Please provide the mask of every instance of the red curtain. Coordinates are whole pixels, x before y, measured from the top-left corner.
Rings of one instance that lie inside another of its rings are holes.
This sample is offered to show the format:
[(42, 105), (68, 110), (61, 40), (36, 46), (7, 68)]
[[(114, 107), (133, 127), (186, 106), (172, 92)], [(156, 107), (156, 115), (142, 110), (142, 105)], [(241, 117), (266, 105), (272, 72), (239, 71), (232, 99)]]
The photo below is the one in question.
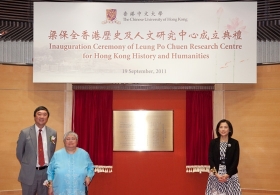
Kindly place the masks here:
[(72, 129), (78, 134), (79, 138), (78, 146), (84, 149), (89, 153), (92, 160), (95, 165), (95, 172), (112, 172), (113, 154), (113, 111), (112, 107), (113, 97), (113, 91), (82, 90), (75, 90), (73, 93), (73, 101), (72, 124)]
[(212, 91), (187, 91), (186, 94), (186, 172), (209, 172), (208, 154), (208, 150), (209, 144), (213, 136), (213, 116), (212, 95)]

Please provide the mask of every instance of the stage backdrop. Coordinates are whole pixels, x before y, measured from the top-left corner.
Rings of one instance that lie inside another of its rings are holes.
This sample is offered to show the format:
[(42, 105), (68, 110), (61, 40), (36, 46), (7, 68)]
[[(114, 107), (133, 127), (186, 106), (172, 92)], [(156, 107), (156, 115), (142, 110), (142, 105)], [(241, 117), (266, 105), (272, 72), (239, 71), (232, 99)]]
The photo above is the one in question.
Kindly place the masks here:
[(257, 2), (234, 2), (144, 3), (138, 3), (56, 2), (34, 2), (34, 69), (33, 82), (38, 83), (256, 83)]

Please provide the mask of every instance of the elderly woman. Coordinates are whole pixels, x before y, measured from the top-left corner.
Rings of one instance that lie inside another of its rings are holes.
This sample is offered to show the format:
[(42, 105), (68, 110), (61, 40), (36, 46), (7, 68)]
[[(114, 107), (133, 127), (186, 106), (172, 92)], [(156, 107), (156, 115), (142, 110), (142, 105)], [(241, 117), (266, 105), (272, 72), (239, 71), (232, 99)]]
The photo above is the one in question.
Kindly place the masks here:
[(63, 138), (64, 145), (65, 147), (55, 152), (48, 167), (47, 173), (48, 175), (48, 182), (47, 186), (49, 187), (48, 192), (49, 195), (61, 195), (59, 194), (68, 195), (85, 195), (85, 187), (89, 185), (91, 180), (94, 175), (94, 167), (93, 163), (90, 158), (89, 154), (84, 150), (77, 147), (78, 139), (78, 135), (74, 132), (70, 131), (65, 134)]

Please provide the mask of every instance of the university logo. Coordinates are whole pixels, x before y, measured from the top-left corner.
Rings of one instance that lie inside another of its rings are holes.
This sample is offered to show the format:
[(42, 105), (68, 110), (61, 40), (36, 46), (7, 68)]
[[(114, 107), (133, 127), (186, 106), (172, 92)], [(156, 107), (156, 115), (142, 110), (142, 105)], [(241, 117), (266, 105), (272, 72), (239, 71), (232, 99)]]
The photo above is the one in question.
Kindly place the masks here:
[(121, 22), (117, 20), (117, 10), (115, 9), (106, 9), (106, 20), (102, 22), (102, 24), (111, 23), (113, 23), (120, 24)]

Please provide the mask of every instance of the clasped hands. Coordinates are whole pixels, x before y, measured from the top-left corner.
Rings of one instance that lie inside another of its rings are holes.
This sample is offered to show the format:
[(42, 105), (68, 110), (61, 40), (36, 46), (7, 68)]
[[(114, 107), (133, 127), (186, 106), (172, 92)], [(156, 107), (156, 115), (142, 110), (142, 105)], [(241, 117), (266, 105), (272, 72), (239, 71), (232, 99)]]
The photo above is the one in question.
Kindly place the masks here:
[(229, 175), (227, 174), (221, 175), (217, 173), (215, 175), (218, 179), (219, 182), (223, 182), (222, 183), (227, 181), (229, 177)]

